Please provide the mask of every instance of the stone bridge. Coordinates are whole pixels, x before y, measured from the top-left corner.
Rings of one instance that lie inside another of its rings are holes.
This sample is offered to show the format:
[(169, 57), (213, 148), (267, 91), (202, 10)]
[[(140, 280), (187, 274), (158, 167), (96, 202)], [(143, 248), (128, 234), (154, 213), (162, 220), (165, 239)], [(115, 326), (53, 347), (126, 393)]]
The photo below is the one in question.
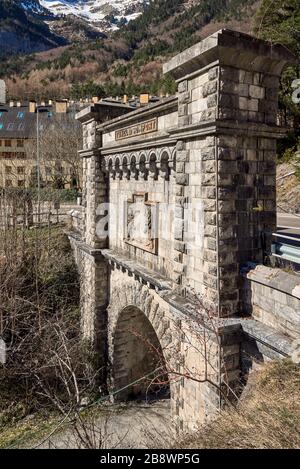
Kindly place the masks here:
[(77, 228), (70, 236), (82, 277), (82, 328), (84, 337), (97, 347), (103, 371), (102, 377), (116, 400), (170, 398), (170, 410), (178, 430), (190, 430), (212, 417), (224, 402), (237, 396), (242, 381), (255, 362), (269, 358), (290, 356), (293, 350), (293, 341), (300, 335), (300, 277), (263, 266), (270, 253), (271, 234), (276, 228), (276, 140), (286, 132), (277, 125), (278, 88), (282, 69), (295, 58), (285, 49), (233, 31), (221, 30), (175, 57), (164, 66), (164, 72), (172, 75), (178, 83), (178, 94), (135, 109), (127, 103), (103, 100), (81, 111), (77, 117), (83, 126), (84, 146), (81, 152), (84, 176), (82, 210)]

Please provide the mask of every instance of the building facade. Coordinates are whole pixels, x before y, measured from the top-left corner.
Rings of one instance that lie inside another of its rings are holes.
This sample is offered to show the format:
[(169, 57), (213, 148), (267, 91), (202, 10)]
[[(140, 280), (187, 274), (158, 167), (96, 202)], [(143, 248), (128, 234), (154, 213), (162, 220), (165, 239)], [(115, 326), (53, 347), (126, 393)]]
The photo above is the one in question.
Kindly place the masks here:
[[(67, 135), (72, 127), (76, 126), (75, 115), (77, 108), (69, 107), (67, 101), (51, 102), (47, 104), (43, 102), (39, 104), (33, 101), (26, 103), (12, 101), (8, 104), (0, 104), (0, 188), (24, 188), (35, 187), (37, 183), (37, 164), (40, 168), (41, 182), (43, 187), (54, 187), (67, 188), (80, 186), (80, 176), (76, 168), (77, 146), (73, 150), (75, 157), (66, 157), (64, 148), (60, 154), (55, 149), (55, 139), (51, 137), (51, 129), (65, 127)], [(39, 138), (39, 161), (37, 161), (38, 140)]]
[[(295, 59), (284, 49), (233, 31), (221, 30), (175, 57), (164, 66), (164, 71), (173, 75), (178, 82), (178, 94), (136, 110), (124, 105), (108, 105), (100, 102), (81, 111), (77, 116), (83, 127), (83, 203), (80, 224), (70, 236), (82, 277), (82, 328), (84, 337), (97, 347), (103, 378), (116, 400), (150, 395), (170, 397), (171, 414), (178, 430), (190, 430), (212, 417), (224, 402), (237, 394), (244, 368), (249, 369), (255, 357), (289, 356), (290, 341), (281, 336), (276, 325), (252, 315), (252, 285), (254, 274), (271, 250), (271, 234), (276, 228), (276, 140), (284, 134), (284, 129), (277, 127), (277, 112), (279, 81), (283, 67)], [(300, 298), (299, 293), (293, 292), (295, 312)], [(247, 348), (247, 357), (242, 353)]]

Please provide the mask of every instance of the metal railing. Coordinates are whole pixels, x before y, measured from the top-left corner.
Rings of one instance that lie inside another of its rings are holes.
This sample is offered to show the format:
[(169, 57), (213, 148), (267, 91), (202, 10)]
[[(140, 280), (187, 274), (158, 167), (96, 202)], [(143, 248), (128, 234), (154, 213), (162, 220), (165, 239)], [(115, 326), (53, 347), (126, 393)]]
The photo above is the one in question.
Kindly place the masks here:
[(273, 233), (272, 236), (276, 239), (272, 244), (272, 255), (279, 258), (295, 263), (300, 265), (300, 236), (299, 238), (292, 236), (285, 235), (277, 233)]

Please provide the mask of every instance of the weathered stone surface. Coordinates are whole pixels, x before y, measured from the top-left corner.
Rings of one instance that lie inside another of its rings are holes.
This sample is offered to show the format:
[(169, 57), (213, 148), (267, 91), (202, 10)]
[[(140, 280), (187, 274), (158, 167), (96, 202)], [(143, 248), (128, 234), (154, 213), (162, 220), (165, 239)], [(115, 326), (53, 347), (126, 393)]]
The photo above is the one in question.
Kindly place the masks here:
[[(80, 224), (81, 234), (74, 242), (82, 277), (82, 327), (84, 337), (99, 345), (104, 366), (111, 363), (110, 385), (122, 390), (120, 397), (127, 399), (128, 391), (146, 393), (144, 384), (132, 385), (132, 381), (152, 371), (149, 352), (137, 338), (142, 337), (154, 344), (169, 369), (183, 375), (181, 381), (170, 383), (172, 413), (178, 429), (190, 430), (218, 410), (222, 401), (220, 390), (203, 382), (203, 373), (207, 368), (211, 380), (219, 384), (219, 377), (234, 387), (240, 376), (241, 341), (248, 343), (255, 339), (259, 346), (285, 355), (288, 345), (275, 335), (280, 331), (293, 337), (300, 333), (299, 309), (300, 287), (294, 280), (272, 271), (269, 278), (263, 267), (249, 273), (245, 285), (239, 269), (246, 262), (262, 262), (270, 248), (271, 239), (266, 237), (263, 248), (260, 233), (273, 230), (276, 223), (275, 159), (276, 155), (276, 141), (282, 134), (276, 124), (278, 80), (284, 65), (294, 59), (286, 50), (232, 31), (224, 30), (218, 32), (174, 58), (165, 67), (178, 81), (178, 95), (137, 109), (118, 103), (103, 102), (79, 114), (84, 136), (83, 163), (83, 206)], [(207, 314), (213, 315), (215, 321), (225, 317), (216, 338), (207, 324)], [(209, 356), (203, 356), (203, 337), (204, 327), (209, 337)], [(250, 312), (258, 320), (247, 323), (235, 316)], [(183, 372), (192, 368), (198, 380), (189, 380)], [(200, 305), (187, 299), (191, 293), (201, 300)], [(222, 363), (218, 361), (220, 339)], [(279, 350), (274, 351), (274, 343), (277, 338)]]
[(300, 296), (296, 289), (300, 287), (299, 276), (281, 270), (258, 265), (255, 269), (253, 269), (246, 275), (247, 281), (245, 285), (246, 290), (245, 295), (245, 299), (248, 310), (252, 311), (254, 317), (258, 319), (261, 323), (265, 324), (290, 336), (295, 338), (299, 338), (300, 328)]

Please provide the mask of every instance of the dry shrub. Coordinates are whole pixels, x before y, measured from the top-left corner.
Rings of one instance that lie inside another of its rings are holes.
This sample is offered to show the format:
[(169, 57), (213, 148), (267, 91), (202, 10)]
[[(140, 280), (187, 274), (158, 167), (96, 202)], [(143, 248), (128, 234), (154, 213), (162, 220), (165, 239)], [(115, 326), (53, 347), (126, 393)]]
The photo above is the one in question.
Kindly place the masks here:
[(240, 449), (244, 448), (255, 449), (294, 449), (300, 447), (300, 367), (287, 360), (270, 363), (261, 370), (252, 374), (244, 395), (236, 409), (228, 409), (222, 412), (218, 419), (199, 431), (196, 435), (187, 440), (179, 446), (191, 448), (222, 448), (227, 449), (231, 448)]
[(79, 279), (69, 242), (60, 227), (38, 228), (32, 230), (14, 229), (0, 230), (0, 335), (7, 345), (7, 359), (5, 365), (0, 365), (0, 430), (12, 417), (18, 419), (41, 409), (47, 410), (58, 409), (64, 414), (80, 405), (82, 399), (93, 387), (94, 373), (89, 364), (89, 351), (81, 339), (80, 328), (79, 297)]

